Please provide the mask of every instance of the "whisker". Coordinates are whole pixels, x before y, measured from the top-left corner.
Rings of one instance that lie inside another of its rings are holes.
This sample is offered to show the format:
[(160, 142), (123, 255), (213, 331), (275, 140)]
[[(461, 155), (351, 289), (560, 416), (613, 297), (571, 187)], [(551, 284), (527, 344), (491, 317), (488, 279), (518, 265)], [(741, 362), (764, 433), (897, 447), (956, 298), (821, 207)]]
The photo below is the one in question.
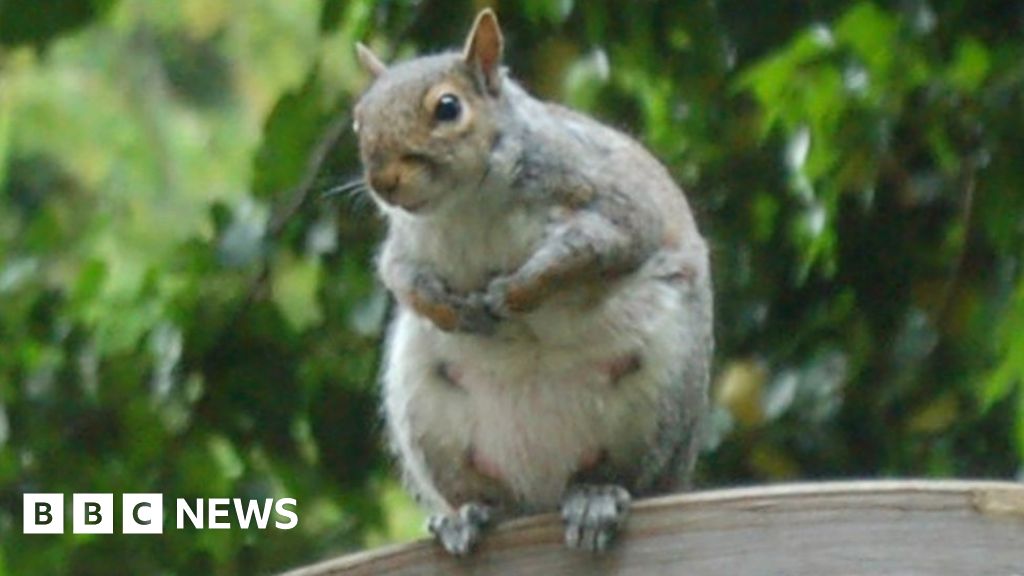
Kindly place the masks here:
[(369, 189), (363, 177), (358, 178), (330, 188), (321, 193), (321, 198), (327, 198), (343, 194), (358, 192), (363, 192)]
[(350, 211), (353, 214), (362, 212), (369, 208), (372, 205), (371, 198), (368, 193), (363, 193), (359, 194), (352, 194), (347, 197)]
[(354, 214), (360, 213), (366, 211), (372, 204), (371, 191), (369, 185), (361, 174), (357, 177), (327, 189), (320, 194), (321, 200), (332, 199), (342, 195), (345, 204), (347, 205), (349, 213)]

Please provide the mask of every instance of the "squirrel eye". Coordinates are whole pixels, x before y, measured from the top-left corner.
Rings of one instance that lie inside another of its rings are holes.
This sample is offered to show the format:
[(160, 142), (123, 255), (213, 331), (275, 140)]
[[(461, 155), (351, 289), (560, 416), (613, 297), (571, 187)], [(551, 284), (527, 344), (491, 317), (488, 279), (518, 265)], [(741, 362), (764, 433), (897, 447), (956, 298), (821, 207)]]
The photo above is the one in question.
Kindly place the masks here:
[(444, 93), (438, 100), (434, 110), (434, 117), (437, 121), (446, 122), (454, 121), (460, 116), (462, 107), (461, 103), (458, 97), (450, 93)]

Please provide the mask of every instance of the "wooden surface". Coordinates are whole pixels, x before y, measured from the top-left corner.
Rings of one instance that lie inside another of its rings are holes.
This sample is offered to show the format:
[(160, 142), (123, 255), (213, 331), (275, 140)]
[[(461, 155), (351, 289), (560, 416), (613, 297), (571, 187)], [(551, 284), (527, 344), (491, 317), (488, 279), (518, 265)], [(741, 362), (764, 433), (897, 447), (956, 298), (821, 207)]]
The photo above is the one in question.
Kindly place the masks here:
[(804, 484), (698, 492), (636, 502), (628, 523), (614, 550), (602, 557), (566, 550), (562, 544), (562, 523), (556, 515), (537, 516), (507, 523), (494, 530), (470, 559), (450, 559), (433, 542), (424, 541), (358, 553), (289, 572), (287, 576), (500, 574), (538, 576), (555, 574), (729, 576), (875, 575), (898, 576), (921, 575), (1024, 576), (1024, 484), (1001, 482), (948, 481), (877, 481)]

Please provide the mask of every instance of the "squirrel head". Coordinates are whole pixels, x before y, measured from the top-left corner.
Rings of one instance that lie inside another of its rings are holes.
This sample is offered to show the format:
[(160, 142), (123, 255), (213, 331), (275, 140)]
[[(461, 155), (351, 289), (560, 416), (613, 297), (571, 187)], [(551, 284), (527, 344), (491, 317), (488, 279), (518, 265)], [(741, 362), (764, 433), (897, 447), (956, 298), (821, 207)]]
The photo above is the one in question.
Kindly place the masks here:
[(370, 188), (378, 201), (414, 213), (429, 212), (447, 199), (462, 193), (475, 191), (488, 174), (489, 157), (499, 138), (498, 110), (503, 102), (502, 35), (494, 12), (488, 9), (478, 15), (461, 53), (452, 52), (422, 57), (388, 67), (363, 44), (356, 45), (358, 60), (375, 80), (355, 105), (353, 127), (358, 136), (361, 159)]

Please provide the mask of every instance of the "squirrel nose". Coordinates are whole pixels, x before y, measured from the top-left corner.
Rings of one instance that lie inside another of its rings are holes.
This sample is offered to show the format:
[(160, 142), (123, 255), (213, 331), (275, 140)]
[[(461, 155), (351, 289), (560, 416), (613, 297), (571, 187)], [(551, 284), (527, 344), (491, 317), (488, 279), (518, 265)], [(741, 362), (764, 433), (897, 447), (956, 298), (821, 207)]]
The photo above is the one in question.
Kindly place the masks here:
[(373, 190), (385, 198), (390, 197), (398, 187), (400, 181), (399, 172), (395, 170), (391, 170), (385, 169), (372, 171), (369, 177), (370, 184)]

